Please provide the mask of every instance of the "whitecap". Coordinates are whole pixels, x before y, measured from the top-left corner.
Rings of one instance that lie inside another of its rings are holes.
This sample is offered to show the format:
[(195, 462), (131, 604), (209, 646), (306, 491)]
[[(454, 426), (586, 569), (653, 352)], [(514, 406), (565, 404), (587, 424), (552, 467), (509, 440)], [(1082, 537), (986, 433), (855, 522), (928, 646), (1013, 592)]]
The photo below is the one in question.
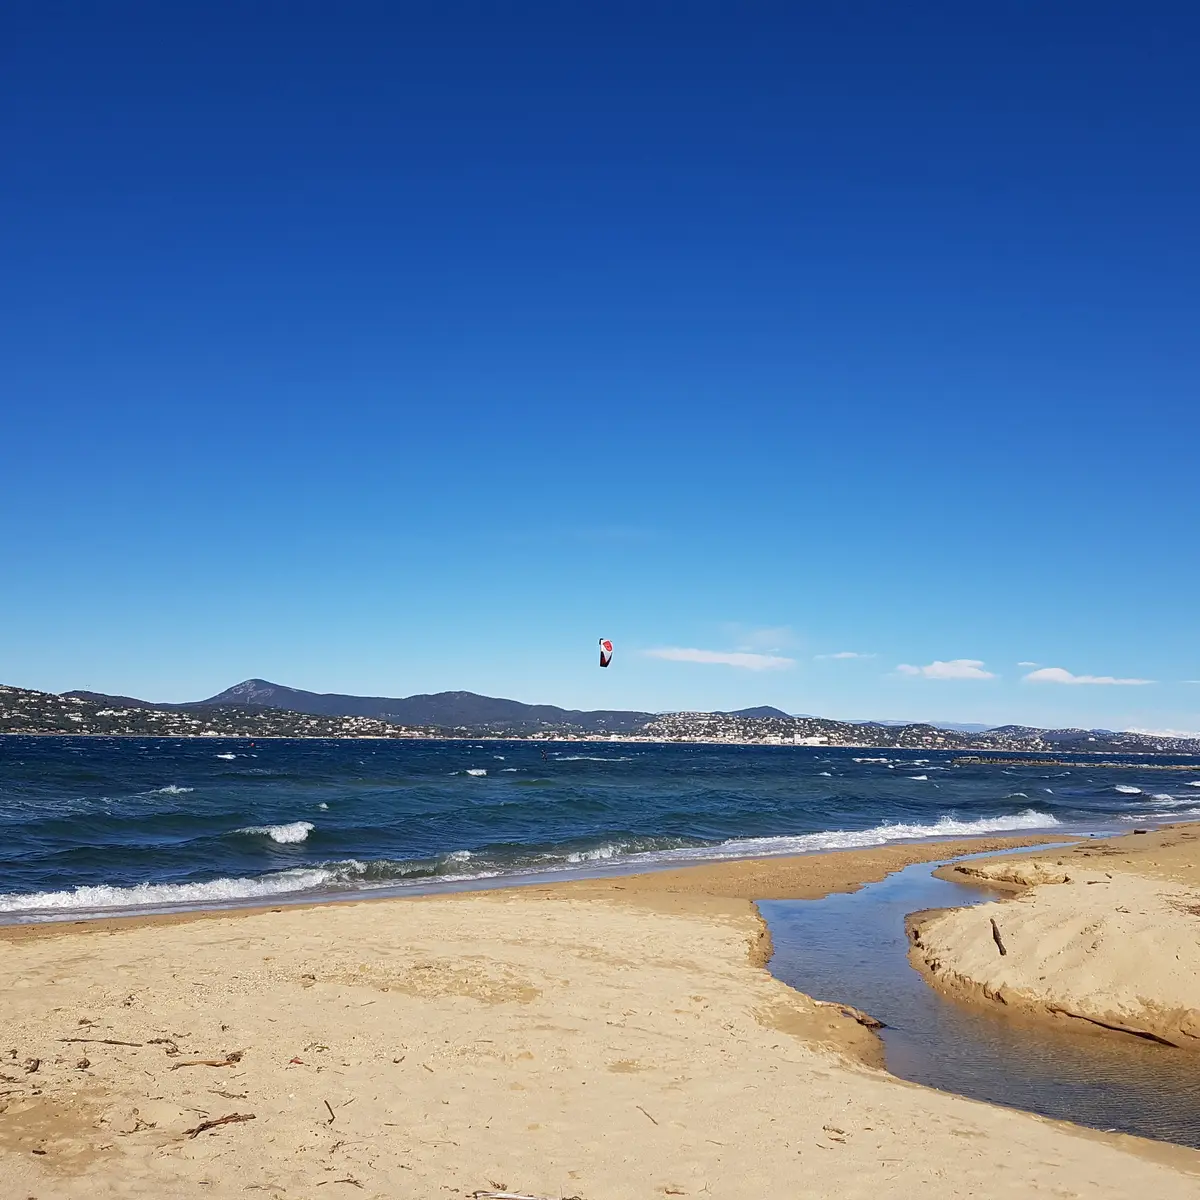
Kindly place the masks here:
[(1142, 789), (1133, 786), (1125, 785), (1116, 785), (1114, 790), (1122, 794), (1135, 795), (1142, 793)]
[(317, 807), (321, 810), (328, 810), (329, 805), (325, 802), (321, 802)]
[(827, 771), (823, 771), (818, 773), (819, 776), (826, 777), (832, 777), (832, 773)]
[(925, 774), (909, 777), (915, 781), (927, 781), (929, 777)]
[(0, 912), (25, 913), (67, 911), (92, 912), (115, 908), (132, 909), (165, 904), (203, 905), (313, 890), (328, 882), (334, 874), (323, 867), (279, 872), (256, 878), (221, 878), (195, 883), (158, 884), (146, 883), (125, 887), (106, 885), (80, 886), (70, 890), (22, 894), (0, 894)]
[(575, 762), (579, 761), (600, 762), (622, 762), (631, 761), (630, 757), (608, 756), (580, 755), (556, 755), (552, 756), (562, 762)]
[(279, 844), (293, 844), (305, 841), (310, 833), (315, 827), (312, 823), (303, 820), (284, 824), (264, 826), (247, 827), (236, 830), (237, 834), (266, 836)]
[(183, 787), (172, 784), (163, 787), (152, 790), (145, 794), (156, 794), (177, 795), (190, 793), (195, 790), (190, 787)]
[(215, 755), (218, 759), (229, 760), (234, 760), (237, 756), (233, 753), (223, 753)]
[(473, 776), (486, 776), (488, 771), (484, 768), (469, 768), (464, 772), (468, 775)]

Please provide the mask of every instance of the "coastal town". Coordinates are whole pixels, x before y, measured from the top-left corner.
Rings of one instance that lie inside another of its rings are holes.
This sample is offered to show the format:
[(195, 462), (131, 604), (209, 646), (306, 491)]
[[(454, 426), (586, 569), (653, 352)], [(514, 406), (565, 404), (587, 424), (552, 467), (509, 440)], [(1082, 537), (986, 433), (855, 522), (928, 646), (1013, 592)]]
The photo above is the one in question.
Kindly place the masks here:
[[(1076, 729), (1046, 730), (1012, 724), (974, 733), (922, 723), (847, 722), (814, 717), (685, 711), (657, 714), (613, 733), (597, 727), (588, 714), (560, 711), (562, 718), (522, 723), (481, 721), (457, 725), (415, 724), (355, 714), (317, 714), (263, 705), (193, 704), (156, 707), (134, 699), (51, 693), (0, 685), (0, 734), (147, 737), (468, 739), (489, 738), (526, 741), (627, 742), (1040, 753), (1200, 755), (1200, 740), (1134, 732)], [(632, 717), (645, 714), (611, 714)]]

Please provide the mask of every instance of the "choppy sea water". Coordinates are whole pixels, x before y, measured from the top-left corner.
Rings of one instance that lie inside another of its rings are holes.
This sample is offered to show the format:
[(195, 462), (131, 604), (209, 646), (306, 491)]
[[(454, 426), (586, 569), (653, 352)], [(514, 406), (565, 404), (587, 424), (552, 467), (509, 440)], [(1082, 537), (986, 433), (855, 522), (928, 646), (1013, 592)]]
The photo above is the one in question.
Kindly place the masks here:
[(128, 739), (0, 737), (0, 920), (30, 921), (154, 908), (320, 898), (556, 874), (647, 868), (699, 861), (874, 845), (889, 841), (1023, 831), (1099, 832), (1200, 815), (1200, 770), (1115, 769), (1082, 760), (1071, 766), (955, 765), (951, 754), (814, 748), (586, 743)]

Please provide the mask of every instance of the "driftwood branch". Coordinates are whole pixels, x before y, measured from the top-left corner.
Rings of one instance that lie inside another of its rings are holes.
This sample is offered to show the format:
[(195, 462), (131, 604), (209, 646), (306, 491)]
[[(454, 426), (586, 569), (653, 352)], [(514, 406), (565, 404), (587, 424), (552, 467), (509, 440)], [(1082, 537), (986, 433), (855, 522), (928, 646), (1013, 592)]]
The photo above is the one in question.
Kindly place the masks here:
[(183, 1131), (188, 1137), (194, 1139), (201, 1133), (211, 1129), (228, 1124), (244, 1122), (256, 1119), (256, 1114), (250, 1113), (244, 1114), (234, 1113), (218, 1118), (204, 1121), (194, 1128)]
[(223, 1060), (207, 1059), (189, 1060), (172, 1064), (170, 1068), (172, 1070), (199, 1065), (213, 1067), (220, 1067), (233, 1066), (240, 1062), (243, 1056), (243, 1051), (236, 1051), (229, 1053)]
[[(477, 1191), (471, 1194), (471, 1200), (550, 1200), (550, 1198), (538, 1196), (532, 1194), (503, 1191)], [(564, 1200), (583, 1200), (578, 1196), (564, 1198)]]
[(994, 918), (991, 919), (992, 936), (1001, 956), (1005, 956), (1007, 952), (1000, 930)]
[(65, 1037), (59, 1039), (60, 1042), (67, 1043), (91, 1043), (120, 1046), (141, 1047), (144, 1043), (137, 1043), (112, 1039), (100, 1038), (74, 1037)]

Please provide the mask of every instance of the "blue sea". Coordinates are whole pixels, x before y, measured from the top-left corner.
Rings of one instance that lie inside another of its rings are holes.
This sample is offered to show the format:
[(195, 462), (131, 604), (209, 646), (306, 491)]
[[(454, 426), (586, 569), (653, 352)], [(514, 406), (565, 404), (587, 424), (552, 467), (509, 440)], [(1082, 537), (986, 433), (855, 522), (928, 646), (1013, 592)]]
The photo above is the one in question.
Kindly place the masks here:
[(955, 765), (953, 754), (816, 748), (491, 741), (347, 741), (2, 737), (0, 741), (0, 921), (27, 921), (144, 910), (376, 894), (684, 864), (715, 859), (784, 854), (972, 834), (1108, 832), (1200, 815), (1200, 761), (1191, 770), (1165, 771), (1135, 764), (1119, 770), (1079, 760), (1069, 765)]

